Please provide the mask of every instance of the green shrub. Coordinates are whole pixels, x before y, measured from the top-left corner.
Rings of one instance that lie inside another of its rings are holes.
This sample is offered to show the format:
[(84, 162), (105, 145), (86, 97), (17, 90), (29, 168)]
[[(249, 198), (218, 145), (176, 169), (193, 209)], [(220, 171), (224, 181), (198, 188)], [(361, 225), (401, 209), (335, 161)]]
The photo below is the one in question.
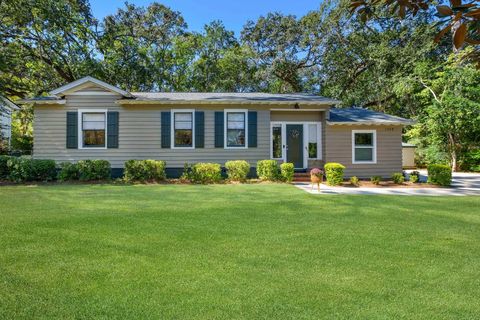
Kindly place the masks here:
[(359, 178), (355, 176), (353, 176), (350, 178), (350, 182), (353, 186), (357, 186), (355, 187), (359, 186)]
[(403, 184), (405, 179), (403, 173), (393, 173), (392, 176), (392, 181), (396, 184)]
[(125, 181), (160, 181), (166, 179), (165, 167), (166, 169), (166, 161), (148, 160), (130, 160), (125, 162), (124, 177)]
[(371, 180), (371, 182), (375, 185), (379, 185), (381, 180), (381, 177), (379, 176), (372, 176), (370, 180)]
[(80, 175), (79, 170), (79, 165), (75, 163), (65, 162), (60, 164), (60, 170), (58, 174), (58, 178), (60, 181), (64, 181), (79, 180)]
[(275, 160), (261, 160), (257, 162), (257, 176), (262, 180), (270, 181), (274, 181), (278, 179), (280, 175), (278, 162)]
[(57, 175), (56, 169), (56, 165), (54, 160), (48, 160), (34, 159), (18, 157), (10, 157), (7, 161), (7, 168), (8, 174), (7, 178), (12, 181), (16, 182), (33, 181), (51, 181), (55, 179)]
[(430, 183), (437, 184), (443, 186), (448, 186), (451, 184), (452, 176), (451, 168), (447, 165), (436, 164), (432, 164), (428, 166), (428, 182)]
[(31, 162), (32, 168), (31, 175), (31, 179), (37, 181), (52, 181), (56, 179), (57, 173), (56, 164), (54, 160), (48, 160), (32, 159)]
[(198, 163), (193, 165), (191, 169), (191, 181), (195, 183), (203, 183), (201, 184), (216, 183), (222, 179), (221, 174), (221, 168), (220, 164), (214, 163)]
[(8, 161), (10, 158), (9, 156), (1, 155), (0, 156), (0, 179), (6, 179), (8, 176)]
[(342, 164), (338, 163), (326, 163), (324, 167), (325, 171), (326, 179), (327, 184), (332, 186), (339, 185), (343, 182), (344, 178), (344, 171), (345, 167)]
[(409, 175), (409, 181), (413, 183), (415, 183), (419, 182), (420, 177), (420, 173), (417, 171), (412, 171)]
[(111, 175), (111, 170), (110, 163), (106, 160), (83, 160), (79, 161), (78, 160), (79, 179), (83, 181), (106, 180), (110, 179)]
[(234, 181), (245, 181), (247, 177), (250, 170), (250, 165), (247, 161), (241, 160), (238, 160), (234, 161), (228, 161), (225, 163), (225, 167), (227, 171), (227, 175), (229, 180)]
[(294, 164), (292, 163), (282, 163), (280, 166), (281, 176), (283, 181), (290, 182), (292, 182), (294, 175)]

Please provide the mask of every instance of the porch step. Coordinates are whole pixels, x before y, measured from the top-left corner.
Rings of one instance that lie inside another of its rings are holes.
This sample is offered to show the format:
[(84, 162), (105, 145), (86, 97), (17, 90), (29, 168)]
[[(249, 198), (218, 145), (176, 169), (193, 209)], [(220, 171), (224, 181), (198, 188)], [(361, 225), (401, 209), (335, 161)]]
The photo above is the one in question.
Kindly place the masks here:
[(295, 172), (294, 174), (293, 181), (296, 182), (310, 182), (310, 174), (306, 172)]

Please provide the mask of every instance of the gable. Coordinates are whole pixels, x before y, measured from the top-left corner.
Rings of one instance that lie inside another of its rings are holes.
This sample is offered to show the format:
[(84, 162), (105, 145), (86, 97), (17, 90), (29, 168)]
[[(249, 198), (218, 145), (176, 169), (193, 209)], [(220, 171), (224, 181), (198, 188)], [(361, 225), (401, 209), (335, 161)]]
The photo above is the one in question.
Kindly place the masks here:
[(100, 80), (88, 76), (75, 81), (65, 85), (50, 92), (50, 95), (61, 97), (68, 95), (110, 95), (114, 94), (119, 95), (126, 97), (131, 97), (130, 93)]

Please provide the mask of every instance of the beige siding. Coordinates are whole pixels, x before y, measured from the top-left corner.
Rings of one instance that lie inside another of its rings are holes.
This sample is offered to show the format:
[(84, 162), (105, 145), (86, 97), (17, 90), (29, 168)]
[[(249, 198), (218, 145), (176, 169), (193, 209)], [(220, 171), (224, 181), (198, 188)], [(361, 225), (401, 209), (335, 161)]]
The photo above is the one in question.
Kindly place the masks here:
[(405, 168), (415, 168), (415, 148), (409, 147), (403, 147), (402, 150), (402, 157), (403, 161), (402, 162), (402, 166)]
[[(87, 159), (105, 159), (110, 161), (113, 168), (121, 168), (126, 160), (133, 159), (159, 159), (167, 161), (167, 167), (183, 167), (184, 162), (216, 162), (223, 163), (228, 160), (241, 159), (247, 160), (254, 166), (258, 160), (268, 159), (270, 155), (269, 148), (270, 111), (258, 108), (249, 108), (258, 111), (258, 147), (238, 150), (214, 148), (214, 110), (224, 110), (222, 106), (212, 106), (195, 108), (205, 112), (205, 148), (185, 150), (177, 149), (162, 149), (160, 141), (161, 111), (167, 111), (177, 107), (147, 106), (140, 106), (122, 107), (114, 103), (118, 96), (101, 96), (69, 96), (66, 106), (35, 106), (34, 133), (34, 157), (40, 159), (53, 159), (59, 162)], [(66, 112), (79, 109), (80, 108), (105, 108), (120, 111), (119, 128), (119, 149), (91, 149), (66, 149)], [(229, 108), (245, 108), (241, 106), (232, 106)], [(184, 108), (194, 108), (192, 105)]]
[[(402, 130), (402, 126), (346, 126), (328, 125), (326, 128), (326, 141), (325, 150), (327, 162), (338, 162), (346, 166), (345, 177), (356, 176), (360, 178), (368, 178), (375, 175), (379, 175), (383, 177), (390, 177), (393, 172), (402, 172), (402, 149), (401, 144)], [(352, 130), (376, 130), (377, 142), (377, 164), (352, 164)]]

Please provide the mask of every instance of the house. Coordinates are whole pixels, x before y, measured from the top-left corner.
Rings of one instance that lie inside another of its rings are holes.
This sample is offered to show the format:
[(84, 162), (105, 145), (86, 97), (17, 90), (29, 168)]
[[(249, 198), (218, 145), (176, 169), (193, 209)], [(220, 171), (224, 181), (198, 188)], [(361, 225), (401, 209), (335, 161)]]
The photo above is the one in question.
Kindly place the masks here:
[(17, 110), (20, 108), (6, 97), (0, 96), (0, 128), (1, 132), (0, 137), (1, 139), (5, 140), (8, 145), (10, 144), (11, 134), (11, 120), (13, 111)]
[(357, 108), (336, 108), (340, 101), (307, 94), (229, 93), (198, 93), (128, 92), (91, 77), (86, 77), (49, 92), (51, 96), (24, 100), (21, 103), (34, 103), (34, 140), (33, 157), (40, 159), (53, 159), (59, 162), (87, 159), (104, 159), (111, 162), (113, 176), (120, 176), (125, 161), (131, 159), (161, 159), (167, 162), (167, 176), (178, 176), (186, 162), (216, 162), (222, 164), (229, 160), (246, 160), (254, 167), (259, 160), (268, 159), (291, 162), (300, 170), (322, 166), (327, 162), (339, 162), (346, 166), (346, 176), (370, 177), (376, 175), (387, 177), (402, 170), (402, 126), (410, 124), (409, 120), (385, 114)]

